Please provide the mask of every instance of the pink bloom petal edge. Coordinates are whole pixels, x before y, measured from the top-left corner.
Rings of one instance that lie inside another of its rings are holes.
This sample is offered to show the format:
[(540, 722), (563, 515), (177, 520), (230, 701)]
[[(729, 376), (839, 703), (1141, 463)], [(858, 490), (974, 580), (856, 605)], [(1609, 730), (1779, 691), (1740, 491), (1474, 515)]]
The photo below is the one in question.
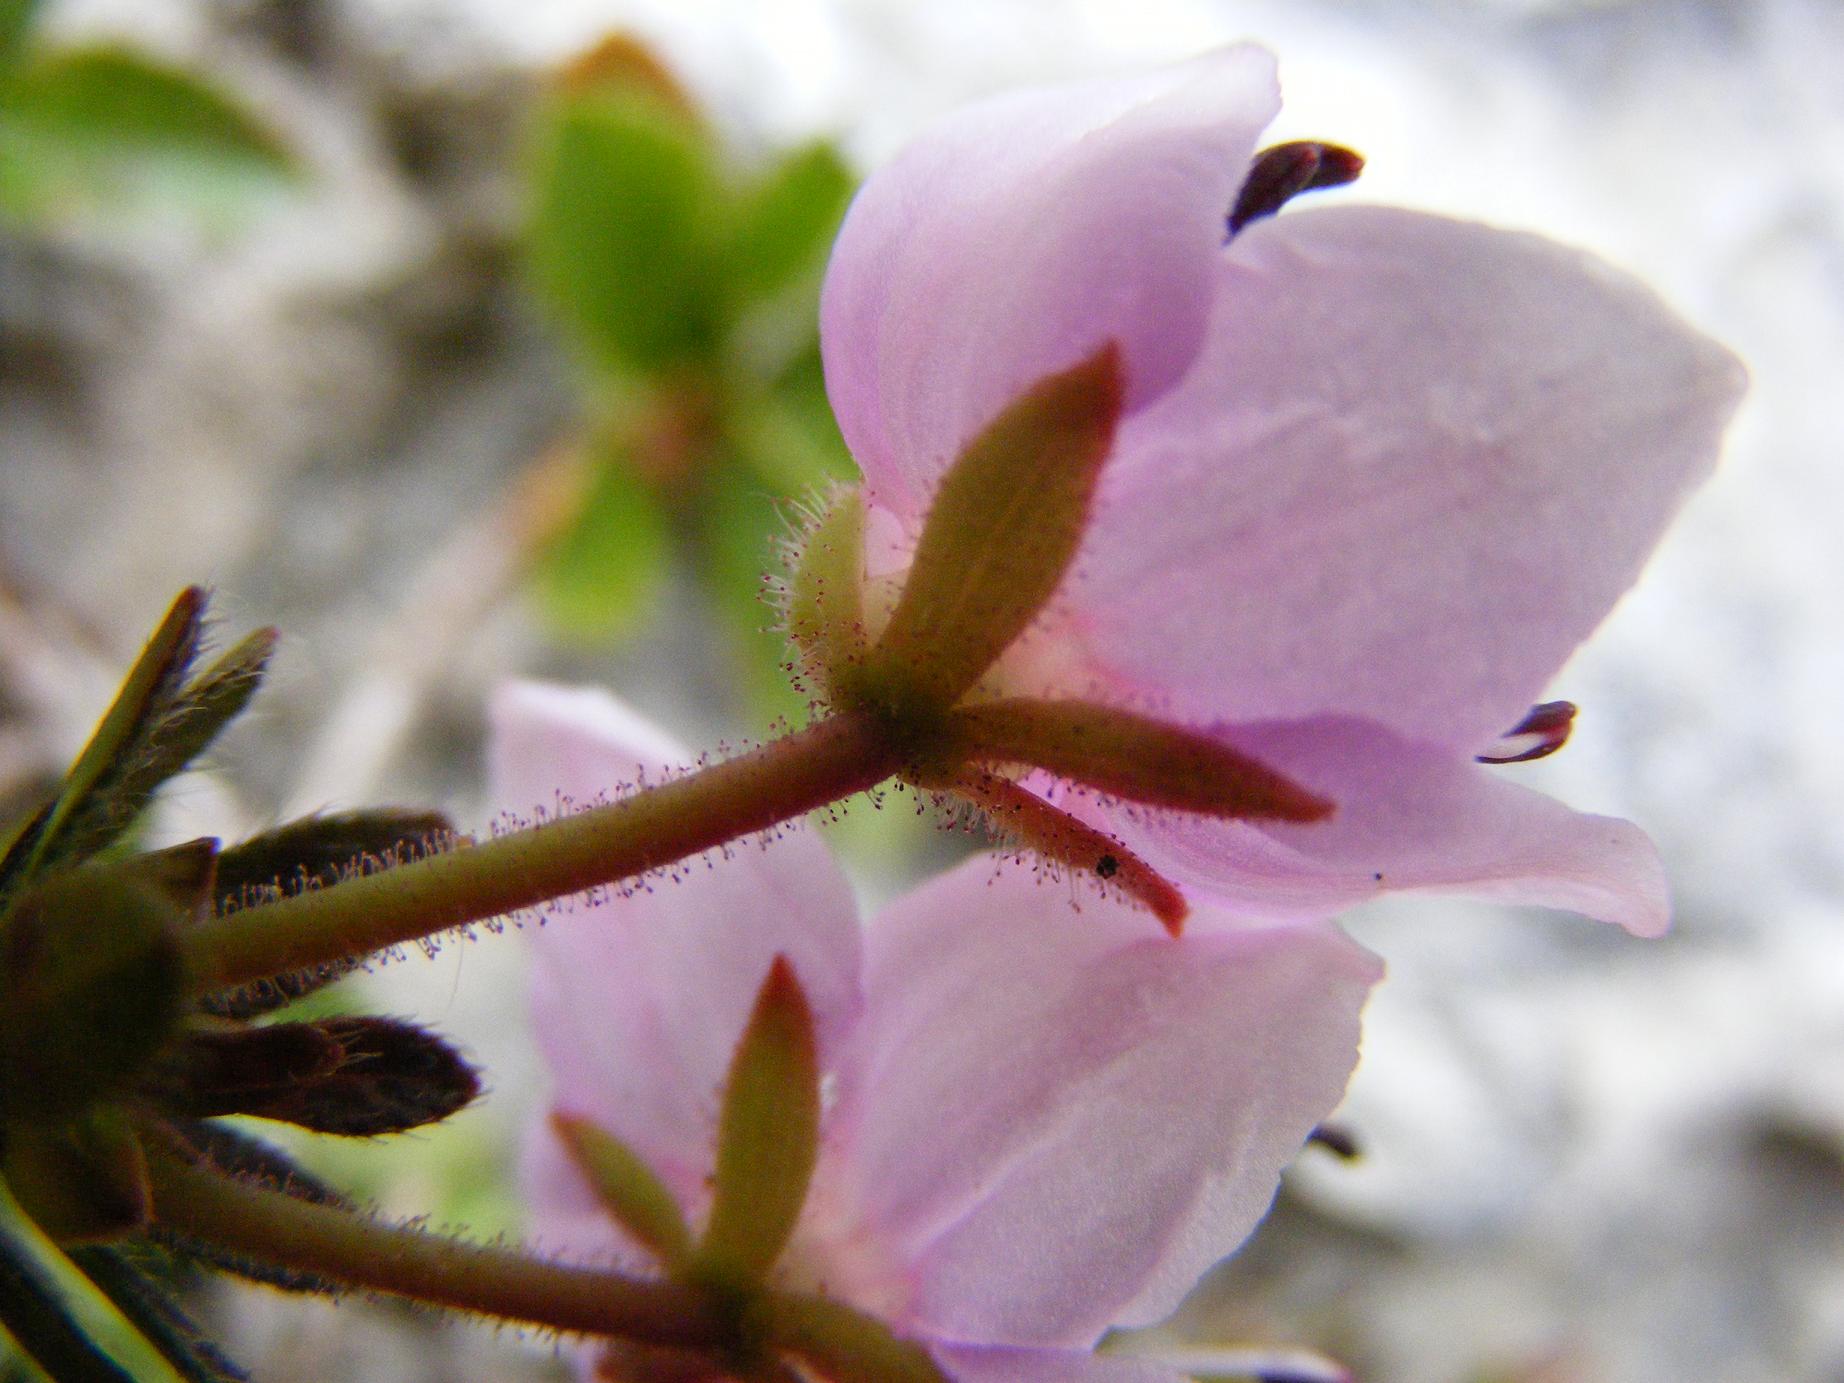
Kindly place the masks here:
[(942, 470), (981, 426), (1038, 379), (1079, 362), (1113, 339), (1127, 352), (1129, 403), (1140, 407), (1181, 376), (1201, 343), (1210, 299), (1211, 258), (1194, 247), (1222, 239), (1224, 218), (1261, 131), (1279, 107), (1272, 56), (1242, 44), (1135, 77), (1094, 79), (997, 97), (948, 117), (867, 182), (848, 213), (832, 255), (822, 293), (821, 328), (828, 392), (847, 441), (880, 501), (914, 515), (926, 503)]
[(1519, 721), (1557, 670), (1630, 586), (1687, 496), (1709, 476), (1746, 377), (1730, 353), (1687, 327), (1644, 285), (1585, 255), (1534, 236), (1381, 207), (1289, 211), (1245, 229), (1219, 259), (1208, 342), (1182, 383), (1124, 424), (1068, 601), (1087, 654), (1111, 683), (1158, 697), (1177, 714), (1229, 721), (1360, 715), (1409, 738), (1474, 755)]
[(1340, 1099), (1356, 1057), (1360, 1011), (1381, 966), (1331, 926), (1238, 932), (1222, 921), (1172, 942), (1140, 911), (1076, 884), (1046, 880), (1026, 867), (977, 859), (891, 904), (868, 929), (866, 1007), (841, 1100), (835, 1181), (858, 1224), (908, 1263), (905, 1313), (939, 1338), (1027, 1345), (1088, 1346), (1109, 1326), (1149, 1324), (1168, 1315), (1205, 1269), (1235, 1248), (1267, 1211), (1283, 1167)]
[(1326, 917), (1389, 892), (1461, 893), (1478, 898), (1564, 909), (1620, 926), (1639, 937), (1656, 937), (1670, 925), (1670, 897), (1656, 849), (1643, 831), (1625, 820), (1583, 813), (1442, 749), (1408, 742), (1368, 722), (1323, 718), (1289, 724), (1240, 727), (1226, 737), (1251, 754), (1339, 804), (1331, 819), (1311, 826), (1219, 821), (1174, 813), (1147, 813), (1119, 806), (1089, 813), (1159, 869), (1236, 914), (1270, 921)]

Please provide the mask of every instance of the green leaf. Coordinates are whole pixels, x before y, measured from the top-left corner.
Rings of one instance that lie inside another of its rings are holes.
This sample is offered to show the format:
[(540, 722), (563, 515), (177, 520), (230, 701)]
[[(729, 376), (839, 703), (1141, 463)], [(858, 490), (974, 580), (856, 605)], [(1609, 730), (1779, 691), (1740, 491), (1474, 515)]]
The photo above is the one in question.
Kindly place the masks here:
[(831, 1299), (770, 1293), (760, 1300), (753, 1323), (772, 1347), (799, 1358), (832, 1383), (950, 1383), (945, 1375), (923, 1347), (895, 1336), (886, 1324)]
[(0, 1329), (0, 1348), (10, 1340), (42, 1369), (47, 1378), (64, 1383), (135, 1383), (134, 1377), (92, 1340), (77, 1318), (60, 1283), (45, 1272), (6, 1230), (10, 1227), (0, 1224)]
[(184, 1383), (152, 1345), (135, 1330), (100, 1291), (21, 1211), (4, 1182), (0, 1180), (0, 1326), (59, 1383)]
[(199, 78), (117, 45), (98, 45), (41, 54), (15, 72), (0, 93), (0, 205), (36, 214), (134, 201), (150, 194), (206, 195), (219, 190), (272, 186), (294, 172), (293, 161), (278, 139), (249, 113)]
[(669, 1271), (678, 1269), (692, 1258), (693, 1240), (677, 1200), (644, 1160), (622, 1140), (587, 1119), (553, 1112), (551, 1123), (570, 1155), (612, 1217)]
[(92, 1245), (73, 1249), (72, 1260), (125, 1317), (154, 1346), (186, 1383), (248, 1383), (249, 1375), (221, 1353), (173, 1299), (167, 1286), (143, 1263), (159, 1254), (149, 1247)]
[(0, 0), (0, 77), (4, 77), (6, 68), (12, 65), (25, 47), (41, 6), (40, 0)]
[(771, 296), (821, 269), (857, 182), (834, 145), (817, 141), (787, 153), (767, 173), (735, 199), (731, 207), (724, 260), (731, 289), (746, 300)]
[(603, 641), (617, 636), (643, 619), (663, 577), (671, 540), (666, 517), (624, 457), (612, 455), (600, 468), (578, 521), (539, 559), (532, 578), (544, 612), (559, 632), (581, 641)]
[(715, 1283), (737, 1288), (760, 1281), (784, 1248), (795, 1227), (818, 1154), (820, 1105), (818, 1054), (811, 1009), (790, 963), (782, 956), (776, 956), (732, 1060), (721, 1112), (712, 1209), (697, 1256), (699, 1270)]
[(197, 587), (182, 592), (149, 642), (64, 781), (58, 797), (13, 841), (0, 861), (0, 898), (54, 865), (81, 862), (116, 840), (133, 824), (163, 783), (183, 770), (245, 706), (258, 687), (276, 637), (273, 629), (254, 632), (198, 675), (188, 677), (201, 645), (205, 594)]
[(1059, 585), (1085, 531), (1092, 492), (1112, 444), (1124, 384), (1117, 350), (1111, 343), (1082, 364), (1038, 382), (977, 435), (946, 473), (935, 496), (901, 595), (859, 681), (861, 694), (872, 706), (901, 717), (928, 716), (948, 708), (971, 688), (1037, 615)]
[(527, 258), (533, 284), (606, 369), (644, 373), (713, 358), (720, 338), (721, 310), (713, 271), (712, 226), (720, 191), (711, 150), (694, 125), (644, 93), (598, 90), (559, 100), (541, 130), (535, 154)]

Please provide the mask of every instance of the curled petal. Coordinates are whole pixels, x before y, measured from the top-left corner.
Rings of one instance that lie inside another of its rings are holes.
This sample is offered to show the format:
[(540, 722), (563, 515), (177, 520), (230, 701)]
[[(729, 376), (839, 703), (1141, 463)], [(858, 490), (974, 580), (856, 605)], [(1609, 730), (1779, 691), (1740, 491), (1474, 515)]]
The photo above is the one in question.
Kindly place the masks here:
[(879, 504), (910, 518), (920, 516), (940, 474), (977, 431), (1035, 382), (1090, 357), (1109, 339), (1122, 344), (1130, 408), (1144, 405), (1183, 374), (1202, 341), (1222, 218), (1246, 172), (1259, 133), (1279, 108), (1273, 58), (1246, 44), (1135, 77), (1089, 80), (1002, 96), (960, 111), (917, 140), (866, 184), (846, 217), (823, 287), (821, 332), (828, 390), (843, 432)]
[(1378, 971), (1373, 958), (1329, 927), (1235, 932), (1220, 920), (1201, 937), (1159, 938), (1126, 904), (1036, 877), (1029, 869), (975, 861), (892, 904), (868, 930), (866, 1014), (841, 1098), (837, 1179), (841, 1204), (906, 1267), (902, 1316), (927, 1335), (1022, 1345), (1087, 1347), (1109, 1326), (1143, 1324), (1165, 1316), (1207, 1267), (1233, 1250), (1268, 1208), (1282, 1167), (1340, 1098), (1356, 1055), (1359, 1010)]
[(1118, 681), (1158, 696), (1184, 715), (1240, 722), (1331, 714), (1364, 716), (1415, 740), (1478, 753), (1527, 712), (1550, 677), (1631, 583), (1685, 497), (1709, 473), (1745, 376), (1730, 353), (1689, 329), (1644, 286), (1583, 255), (1537, 238), (1416, 213), (1354, 206), (1295, 212), (1247, 226), (1220, 260), (1208, 345), (1182, 384), (1124, 424), (1098, 498), (1091, 540), (1078, 560), (1081, 626), (1091, 657)]
[[(706, 1203), (715, 1152), (719, 1094), (756, 994), (778, 953), (796, 968), (813, 1007), (822, 1053), (853, 1022), (858, 1006), (859, 933), (855, 901), (824, 845), (813, 833), (788, 828), (771, 845), (739, 841), (721, 866), (693, 860), (673, 876), (639, 881), (618, 908), (590, 898), (564, 904), (530, 934), (535, 1029), (555, 1082), (555, 1106), (606, 1128), (632, 1146), (692, 1210)], [(528, 684), (505, 687), (494, 700), (490, 769), (494, 799), (517, 813), (554, 801), (559, 790), (582, 804), (691, 758), (604, 693)], [(547, 1155), (538, 1162), (553, 1171), (569, 1160)], [(552, 1187), (533, 1183), (534, 1199), (543, 1200)], [(575, 1200), (588, 1194), (577, 1177)]]
[(1460, 892), (1475, 897), (1565, 909), (1617, 924), (1638, 936), (1659, 936), (1669, 924), (1669, 897), (1657, 853), (1646, 835), (1628, 821), (1582, 813), (1437, 748), (1409, 743), (1365, 721), (1324, 719), (1238, 728), (1229, 739), (1309, 787), (1335, 798), (1342, 805), (1332, 819), (1309, 827), (1215, 821), (1194, 816), (1106, 814), (1110, 827), (1160, 871), (1245, 917), (1271, 921), (1325, 917), (1390, 891)]

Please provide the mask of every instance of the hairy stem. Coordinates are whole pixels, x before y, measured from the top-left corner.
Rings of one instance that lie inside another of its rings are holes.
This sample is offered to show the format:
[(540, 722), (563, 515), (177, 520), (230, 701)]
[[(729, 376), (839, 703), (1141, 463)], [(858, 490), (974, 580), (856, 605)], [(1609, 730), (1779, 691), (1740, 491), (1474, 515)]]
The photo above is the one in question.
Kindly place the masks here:
[(644, 873), (766, 828), (873, 786), (903, 767), (903, 752), (873, 718), (847, 712), (698, 772), (621, 800), (460, 849), (219, 917), (188, 932), (184, 941), (194, 993), (203, 993), (330, 964)]
[(176, 1234), (264, 1264), (301, 1271), (343, 1285), (506, 1320), (666, 1346), (719, 1348), (726, 1339), (726, 1318), (705, 1293), (679, 1284), (638, 1280), (603, 1270), (554, 1264), (504, 1248), (463, 1243), (416, 1228), (385, 1224), (332, 1206), (317, 1204), (217, 1171), (198, 1159), (169, 1131), (149, 1127), (147, 1140), (154, 1223)]

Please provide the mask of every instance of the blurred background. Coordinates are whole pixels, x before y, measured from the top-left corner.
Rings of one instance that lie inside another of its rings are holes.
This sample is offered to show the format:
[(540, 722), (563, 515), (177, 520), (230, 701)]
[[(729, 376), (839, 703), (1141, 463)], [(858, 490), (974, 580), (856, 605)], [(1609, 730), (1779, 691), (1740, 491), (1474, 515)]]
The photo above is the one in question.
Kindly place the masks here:
[[(274, 622), (288, 635), (258, 707), (161, 808), (161, 834), (237, 836), (305, 811), (386, 801), (439, 804), (480, 829), (482, 704), (497, 679), (523, 673), (605, 683), (703, 749), (756, 737), (802, 706), (783, 689), (758, 585), (792, 501), (848, 470), (817, 376), (812, 305), (830, 234), (856, 180), (932, 116), (980, 94), (1038, 79), (1127, 68), (1254, 36), (1279, 52), (1288, 105), (1273, 136), (1346, 142), (1370, 160), (1356, 196), (1526, 227), (1601, 251), (1746, 357), (1756, 381), (1720, 477), (1694, 503), (1644, 581), (1553, 689), (1584, 708), (1566, 753), (1515, 772), (1582, 807), (1635, 818), (1659, 840), (1678, 896), (1675, 934), (1648, 944), (1566, 917), (1433, 900), (1391, 901), (1349, 921), (1390, 963), (1343, 1120), (1365, 1149), (1356, 1163), (1308, 1150), (1268, 1224), (1163, 1333), (1188, 1342), (1297, 1342), (1330, 1351), (1374, 1383), (1838, 1383), (1844, 1371), (1844, 412), (1835, 405), (1844, 348), (1844, 9), (1832, 0), (773, 0), (52, 0), (0, 3), (0, 815), (32, 800), (78, 748), (153, 621), (186, 582), (210, 583), (225, 633)], [(489, 1097), (436, 1134), (304, 1154), (387, 1209), (486, 1235), (519, 1232), (509, 1172), (519, 1122), (542, 1086), (522, 1031), (519, 941), (509, 933), (382, 967), (345, 1000), (419, 1017), (456, 1036), (488, 1070)], [(206, 1308), (261, 1380), (562, 1378), (551, 1344), (355, 1301), (338, 1306), (225, 1286)], [(901, 812), (856, 811), (837, 834), (873, 896), (965, 847)]]

